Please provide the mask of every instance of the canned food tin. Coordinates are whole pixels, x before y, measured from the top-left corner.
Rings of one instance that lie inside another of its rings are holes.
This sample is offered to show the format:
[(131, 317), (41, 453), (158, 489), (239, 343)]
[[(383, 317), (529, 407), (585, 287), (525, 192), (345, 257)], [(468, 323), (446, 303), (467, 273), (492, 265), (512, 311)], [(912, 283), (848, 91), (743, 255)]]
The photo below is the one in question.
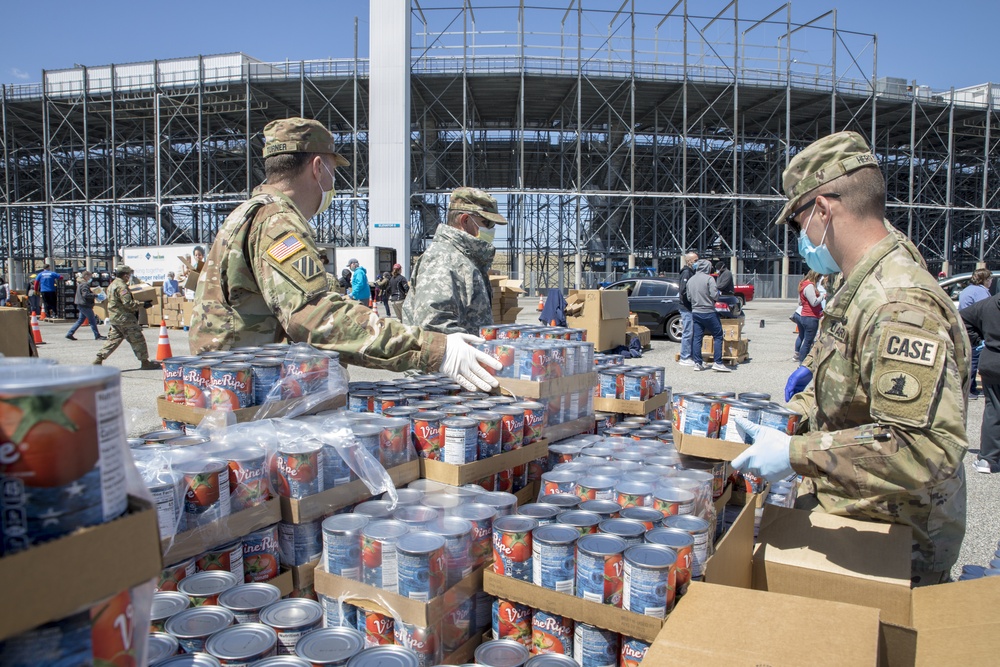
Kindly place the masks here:
[(649, 506), (652, 502), (653, 488), (651, 484), (643, 482), (637, 482), (629, 480), (618, 481), (616, 487), (617, 501), (622, 507)]
[(426, 531), (422, 530), (406, 534), (400, 537), (396, 545), (398, 576), (398, 595), (425, 602), (444, 593), (447, 576), (447, 564), (445, 554), (445, 540), (442, 536)]
[(523, 667), (530, 657), (530, 653), (527, 647), (522, 643), (506, 639), (485, 642), (476, 648), (474, 655), (477, 664), (486, 666)]
[(186, 528), (190, 529), (211, 523), (230, 515), (230, 499), (228, 462), (219, 459), (207, 458), (209, 459), (194, 460), (175, 465), (174, 470), (182, 475), (185, 492), (184, 511)]
[(216, 547), (199, 556), (196, 561), (196, 568), (198, 572), (213, 571), (224, 571), (231, 572), (242, 582), (244, 574), (242, 538), (239, 538), (231, 542)]
[(368, 515), (354, 513), (335, 515), (324, 519), (322, 523), (324, 564), (326, 572), (357, 581), (361, 581), (362, 551), (362, 530), (372, 520)]
[(352, 432), (359, 445), (367, 451), (375, 459), (381, 461), (380, 444), (382, 429), (378, 424), (372, 423), (364, 423), (356, 422), (351, 425)]
[(392, 615), (372, 611), (359, 607), (357, 613), (358, 631), (363, 634), (366, 648), (390, 644), (394, 644), (394, 619)]
[(154, 594), (151, 609), (151, 628), (150, 632), (163, 632), (166, 620), (180, 612), (190, 607), (191, 602), (187, 596), (175, 591), (162, 591)]
[(161, 661), (177, 654), (180, 649), (180, 645), (176, 638), (164, 632), (151, 632), (147, 638), (147, 656), (148, 664), (154, 666), (159, 665)]
[(207, 606), (188, 609), (173, 616), (166, 621), (165, 628), (168, 633), (177, 639), (183, 649), (188, 653), (200, 653), (204, 651), (206, 640), (212, 635), (232, 625), (234, 621), (234, 616), (229, 610), (216, 606)]
[(771, 405), (772, 406), (761, 406), (759, 414), (760, 425), (775, 429), (788, 435), (794, 435), (798, 425), (801, 415), (785, 408)]
[(578, 480), (576, 484), (576, 495), (583, 501), (599, 499), (606, 500), (612, 500), (615, 495), (614, 490), (616, 481), (613, 477), (597, 476), (588, 476)]
[(554, 467), (560, 463), (567, 463), (572, 461), (580, 455), (583, 446), (578, 443), (556, 443), (549, 446), (548, 455), (548, 463), (550, 468)]
[(370, 521), (362, 530), (362, 575), (365, 583), (395, 593), (398, 586), (398, 569), (396, 545), (399, 539), (409, 532), (409, 527), (402, 522), (386, 519)]
[(580, 510), (597, 514), (603, 519), (609, 519), (618, 517), (622, 508), (618, 503), (610, 500), (597, 499), (583, 502), (580, 503), (579, 508)]
[(229, 627), (210, 636), (205, 643), (205, 651), (219, 660), (222, 665), (236, 667), (248, 667), (263, 658), (276, 655), (277, 637), (275, 630), (261, 623), (247, 623)]
[(210, 392), (211, 409), (235, 410), (252, 406), (253, 400), (253, 378), (249, 364), (243, 363), (222, 363), (211, 368)]
[[(214, 657), (204, 653), (190, 654), (185, 653), (167, 658), (160, 662), (150, 665), (153, 667), (221, 667), (221, 663)], [(264, 662), (254, 664), (263, 664)]]
[(401, 465), (410, 459), (411, 433), (411, 424), (409, 418), (392, 417), (382, 419), (379, 444), (382, 465), (387, 468)]
[(183, 373), (185, 405), (191, 407), (206, 408), (210, 407), (211, 370), (214, 366), (219, 365), (220, 361), (202, 358), (201, 360), (183, 364)]
[(722, 404), (721, 400), (698, 396), (688, 395), (685, 399), (683, 405), (682, 426), (681, 430), (684, 434), (701, 436), (711, 438), (718, 438), (722, 415)]
[(760, 422), (760, 412), (759, 405), (742, 401), (728, 400), (723, 403), (723, 407), (720, 431), (720, 438), (731, 442), (744, 443), (743, 438), (735, 424), (735, 418), (741, 418), (755, 424)]
[(650, 379), (647, 373), (639, 371), (633, 371), (624, 374), (623, 387), (623, 394), (621, 398), (625, 400), (640, 401), (648, 400), (652, 395), (652, 388), (650, 385)]
[(439, 624), (430, 627), (426, 627), (407, 623), (396, 623), (394, 629), (394, 638), (396, 645), (408, 649), (417, 655), (419, 667), (434, 667), (442, 658), (441, 642), (439, 636)]
[(580, 472), (569, 470), (553, 470), (548, 472), (543, 473), (541, 477), (542, 484), (541, 491), (542, 495), (555, 494), (577, 494), (577, 481), (581, 476)]
[(575, 585), (575, 544), (580, 535), (577, 529), (569, 525), (552, 523), (535, 528), (532, 533), (532, 581), (535, 585), (571, 595), (574, 595)]
[(443, 412), (429, 410), (415, 413), (411, 418), (411, 424), (413, 443), (416, 451), (421, 458), (436, 460), (441, 460), (443, 455), (442, 450), (443, 445), (441, 421), (446, 417)]
[(280, 545), (278, 529), (279, 525), (275, 524), (250, 533), (242, 539), (244, 580), (248, 583), (253, 582), (266, 582), (278, 577), (280, 569)]
[(300, 499), (316, 494), (323, 490), (323, 445), (312, 442), (290, 442), (279, 445), (274, 457), (274, 464), (276, 471), (276, 488), (279, 496)]
[(555, 522), (558, 515), (562, 510), (558, 506), (541, 503), (531, 503), (518, 507), (517, 515), (530, 517), (538, 521), (539, 526), (549, 525)]
[(473, 543), (473, 522), (457, 517), (443, 517), (427, 525), (427, 530), (442, 537), (445, 541), (446, 577), (446, 588), (453, 586), (470, 574), (474, 570), (472, 553)]
[(710, 552), (709, 535), (709, 525), (708, 521), (700, 517), (689, 515), (680, 515), (676, 516), (669, 516), (664, 519), (663, 525), (668, 528), (676, 528), (688, 532), (693, 538), (690, 572), (691, 579), (700, 579), (703, 574), (704, 565), (707, 561)]
[(623, 554), (628, 544), (622, 539), (613, 535), (601, 534), (583, 535), (577, 542), (576, 596), (581, 598), (618, 607), (622, 605), (622, 586)]
[(317, 520), (301, 524), (293, 524), (285, 521), (278, 523), (280, 561), (286, 565), (293, 566), (300, 566), (320, 558), (322, 551), (322, 538), (321, 521)]
[(377, 415), (385, 415), (386, 411), (396, 407), (405, 407), (406, 400), (401, 392), (393, 391), (376, 391), (372, 399), (372, 412)]
[(526, 647), (530, 645), (532, 637), (531, 623), (532, 613), (531, 607), (496, 597), (492, 605), (492, 635), (494, 640), (501, 640), (505, 639), (514, 641)]
[(218, 604), (232, 612), (237, 623), (242, 624), (259, 622), (259, 614), (261, 610), (280, 599), (281, 595), (280, 591), (276, 586), (266, 583), (250, 583), (237, 585), (221, 593), (218, 597)]
[(358, 609), (356, 606), (341, 601), (334, 597), (329, 597), (320, 593), (317, 598), (324, 610), (325, 618), (324, 625), (328, 628), (341, 626), (356, 629), (358, 628), (358, 619), (357, 621)]
[(653, 544), (638, 544), (627, 549), (624, 555), (623, 609), (663, 619), (673, 607), (676, 588), (676, 571), (677, 555), (669, 548)]
[(296, 655), (310, 662), (313, 667), (344, 665), (353, 657), (363, 651), (365, 646), (363, 635), (355, 629), (344, 627), (337, 627), (315, 630), (303, 636), (296, 645)]
[(550, 504), (555, 506), (562, 510), (571, 510), (577, 508), (581, 502), (579, 497), (574, 494), (564, 493), (542, 494), (538, 499), (538, 503), (543, 504)]
[(651, 507), (637, 506), (622, 509), (619, 517), (637, 521), (644, 525), (647, 531), (651, 530), (662, 522), (663, 514), (658, 510)]
[(445, 655), (450, 654), (457, 650), (471, 638), (474, 630), (476, 611), (476, 600), (474, 596), (457, 604), (445, 613), (440, 624), (441, 644)]
[(167, 567), (160, 574), (156, 588), (157, 591), (176, 591), (178, 583), (186, 577), (195, 574), (196, 570), (195, 565), (195, 558), (193, 557)]
[(571, 618), (535, 609), (532, 615), (532, 651), (536, 654), (559, 654), (567, 656), (573, 656), (573, 644), (574, 622)]
[(492, 554), (492, 543), (493, 523), (498, 514), (496, 508), (480, 503), (464, 503), (454, 508), (452, 515), (469, 522), (471, 526), (470, 541), (470, 567), (477, 568), (485, 564)]
[(479, 445), (479, 422), (469, 417), (453, 417), (442, 420), (444, 462), (457, 465), (469, 463), (477, 460)]
[(576, 623), (574, 635), (574, 658), (580, 667), (602, 667), (613, 666), (617, 664), (620, 651), (620, 634), (583, 623)]
[(281, 374), (282, 398), (287, 399), (296, 398), (314, 393), (324, 392), (327, 388), (328, 382), (330, 358), (321, 352), (303, 344), (290, 346), (289, 351), (282, 363)]
[(538, 525), (537, 521), (528, 517), (514, 516), (503, 516), (493, 521), (493, 569), (496, 574), (510, 577), (524, 581), (530, 581), (532, 576), (532, 532)]
[[(252, 360), (251, 367), (254, 405), (264, 405), (269, 399), (280, 400), (280, 391), (271, 391), (280, 384), (281, 377), (282, 361), (278, 359), (257, 357)], [(272, 392), (276, 395), (271, 396)]]
[(695, 497), (693, 493), (676, 486), (664, 484), (654, 489), (652, 507), (660, 512), (665, 517), (676, 515), (691, 514), (693, 510)]
[(227, 451), (223, 455), (228, 460), (231, 513), (236, 513), (264, 503), (270, 499), (270, 491), (267, 481), (266, 452), (262, 447), (250, 446)]
[(650, 646), (650, 644), (641, 640), (622, 635), (621, 640), (621, 650), (619, 667), (639, 667), (643, 660)]
[(223, 570), (215, 570), (211, 571), (199, 572), (186, 577), (177, 584), (177, 591), (190, 598), (193, 607), (217, 605), (219, 595), (239, 583), (238, 577), (231, 572)]
[(471, 412), (467, 417), (478, 422), (477, 459), (480, 460), (492, 457), (501, 453), (501, 414), (488, 410)]
[(630, 546), (642, 544), (644, 540), (644, 536), (646, 529), (645, 525), (640, 522), (625, 518), (615, 518), (602, 521), (598, 526), (598, 532), (601, 533), (614, 535), (622, 539)]
[(183, 369), (184, 365), (200, 361), (200, 357), (190, 356), (174, 356), (162, 361), (164, 382), (164, 394), (165, 398), (168, 402), (184, 404), (185, 400), (184, 389)]
[(357, 389), (351, 391), (348, 398), (348, 411), (356, 413), (372, 413), (374, 408), (373, 401), (376, 391), (373, 389)]
[(439, 514), (438, 510), (421, 505), (413, 506), (400, 506), (392, 513), (392, 518), (408, 525), (411, 530), (422, 530), (425, 526), (438, 518)]
[(598, 393), (596, 395), (602, 398), (617, 399), (622, 399), (624, 396), (624, 387), (625, 371), (621, 366), (616, 368), (606, 368), (600, 371), (598, 375), (599, 384), (597, 386)]
[(525, 410), (524, 430), (525, 428), (523, 444), (526, 445), (531, 444), (543, 438), (543, 431), (547, 422), (547, 410), (543, 403), (536, 401), (526, 401), (512, 404), (511, 407)]
[(139, 469), (147, 488), (150, 492), (156, 506), (159, 529), (161, 540), (175, 535), (179, 527), (183, 529), (184, 518), (183, 511), (183, 488), (181, 475), (172, 471), (151, 466), (147, 468), (141, 467)]
[(373, 500), (371, 501), (366, 501), (355, 506), (353, 513), (366, 515), (374, 519), (386, 519), (390, 518), (394, 510), (390, 509), (392, 505), (390, 501), (384, 500)]
[(524, 445), (525, 433), (525, 410), (509, 405), (501, 405), (494, 408), (493, 412), (500, 414), (501, 451), (505, 452), (520, 448)]
[(480, 494), (476, 500), (481, 503), (496, 508), (498, 516), (507, 516), (515, 514), (517, 506), (517, 496), (509, 492), (495, 491)]
[(322, 608), (317, 601), (300, 598), (291, 598), (277, 601), (260, 611), (260, 622), (275, 630), (277, 634), (277, 655), (294, 655), (296, 645), (300, 638), (307, 633), (322, 626), (324, 615)]

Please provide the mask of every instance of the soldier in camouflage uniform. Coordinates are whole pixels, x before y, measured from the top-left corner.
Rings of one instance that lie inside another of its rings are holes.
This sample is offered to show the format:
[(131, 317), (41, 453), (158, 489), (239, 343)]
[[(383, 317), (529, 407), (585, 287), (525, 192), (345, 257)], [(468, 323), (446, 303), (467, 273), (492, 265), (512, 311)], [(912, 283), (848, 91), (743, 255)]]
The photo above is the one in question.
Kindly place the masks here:
[(191, 353), (278, 342), (287, 339), (338, 352), (344, 362), (396, 371), (412, 369), (446, 372), (469, 389), (489, 389), (497, 383), (479, 364), (498, 366), (491, 358), (470, 346), (467, 339), (448, 337), (380, 318), (371, 310), (337, 293), (337, 280), (326, 272), (308, 219), (328, 209), (334, 195), (334, 169), (350, 163), (336, 152), (332, 135), (316, 120), (290, 118), (269, 123), (263, 130), (266, 183), (255, 189), (252, 197), (229, 215), (217, 234), (199, 277), (190, 331)]
[(410, 292), (403, 304), (402, 322), (426, 329), (446, 333), (463, 332), (478, 336), (480, 327), (492, 324), (492, 296), (488, 273), (496, 252), (493, 244), (494, 224), (507, 224), (506, 219), (499, 214), (496, 200), (485, 192), (474, 188), (462, 187), (451, 193), (446, 225), (439, 225), (432, 244), (414, 267), (410, 281)]
[[(815, 382), (793, 397), (788, 407), (804, 415), (798, 435), (790, 438), (768, 428), (749, 429), (756, 442), (732, 463), (735, 467), (776, 479), (793, 470), (814, 484), (815, 496), (806, 498), (825, 512), (910, 526), (913, 532), (912, 572), (914, 586), (945, 581), (958, 556), (966, 521), (966, 490), (963, 461), (968, 445), (965, 426), (970, 344), (951, 301), (927, 272), (918, 250), (884, 219), (884, 181), (875, 159), (860, 134), (844, 131), (819, 140), (795, 156), (782, 176), (788, 201), (779, 219), (807, 238), (800, 240), (800, 251), (814, 269), (843, 270), (843, 284), (829, 300), (809, 363)], [(826, 252), (828, 263), (814, 257)]]
[(141, 363), (141, 370), (161, 369), (161, 365), (157, 362), (149, 360), (147, 345), (137, 318), (138, 311), (145, 305), (136, 301), (128, 285), (133, 271), (128, 265), (120, 265), (115, 272), (116, 277), (107, 289), (108, 298), (106, 303), (110, 322), (110, 329), (107, 342), (97, 354), (94, 365), (101, 365), (119, 346), (123, 340), (128, 341), (136, 357)]

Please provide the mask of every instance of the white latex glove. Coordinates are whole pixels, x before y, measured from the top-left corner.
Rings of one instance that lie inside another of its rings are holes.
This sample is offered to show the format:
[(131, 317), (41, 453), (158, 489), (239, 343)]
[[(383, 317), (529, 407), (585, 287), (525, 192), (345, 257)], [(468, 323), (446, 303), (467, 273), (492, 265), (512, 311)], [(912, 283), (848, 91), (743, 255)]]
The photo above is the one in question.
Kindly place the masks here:
[(745, 442), (752, 442), (753, 444), (732, 461), (732, 466), (742, 472), (765, 478), (770, 482), (781, 480), (794, 473), (790, 463), (789, 445), (791, 437), (777, 429), (758, 425), (741, 418), (736, 418), (735, 423)]
[(498, 385), (497, 379), (482, 366), (487, 366), (498, 370), (502, 369), (502, 364), (491, 356), (474, 348), (473, 345), (485, 342), (482, 338), (462, 333), (454, 333), (447, 336), (446, 349), (441, 371), (447, 374), (468, 391), (488, 391)]

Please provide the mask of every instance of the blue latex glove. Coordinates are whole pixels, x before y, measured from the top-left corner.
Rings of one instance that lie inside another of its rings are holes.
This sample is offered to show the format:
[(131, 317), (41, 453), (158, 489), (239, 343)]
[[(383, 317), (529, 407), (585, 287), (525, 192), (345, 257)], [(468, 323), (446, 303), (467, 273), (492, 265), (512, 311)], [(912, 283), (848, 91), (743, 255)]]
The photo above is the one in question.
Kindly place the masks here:
[(800, 365), (789, 377), (787, 381), (784, 394), (786, 403), (796, 394), (804, 390), (812, 380), (813, 375), (811, 370), (807, 367)]
[(765, 478), (770, 482), (782, 480), (795, 472), (791, 467), (789, 451), (790, 436), (776, 429), (758, 425), (741, 418), (735, 418), (735, 425), (745, 441), (753, 444), (732, 461), (732, 466), (742, 472)]

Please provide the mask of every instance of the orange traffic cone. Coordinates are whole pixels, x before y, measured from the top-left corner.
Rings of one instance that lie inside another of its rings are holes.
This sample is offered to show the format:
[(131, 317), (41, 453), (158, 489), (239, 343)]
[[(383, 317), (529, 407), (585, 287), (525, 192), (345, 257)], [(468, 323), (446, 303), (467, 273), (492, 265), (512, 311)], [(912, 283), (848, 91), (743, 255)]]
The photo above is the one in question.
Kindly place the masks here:
[(539, 312), (543, 311), (544, 307), (544, 297), (540, 296), (539, 299), (537, 310)]
[(156, 361), (162, 361), (173, 356), (166, 325), (164, 320), (161, 319), (161, 324), (159, 334)]
[(37, 316), (34, 311), (32, 311), (31, 318), (31, 327), (33, 338), (34, 343), (37, 345), (44, 344), (40, 330), (39, 325), (39, 321)]
[(41, 321), (45, 320), (47, 315), (44, 301), (42, 301), (41, 304), (41, 313), (39, 317), (37, 318)]

